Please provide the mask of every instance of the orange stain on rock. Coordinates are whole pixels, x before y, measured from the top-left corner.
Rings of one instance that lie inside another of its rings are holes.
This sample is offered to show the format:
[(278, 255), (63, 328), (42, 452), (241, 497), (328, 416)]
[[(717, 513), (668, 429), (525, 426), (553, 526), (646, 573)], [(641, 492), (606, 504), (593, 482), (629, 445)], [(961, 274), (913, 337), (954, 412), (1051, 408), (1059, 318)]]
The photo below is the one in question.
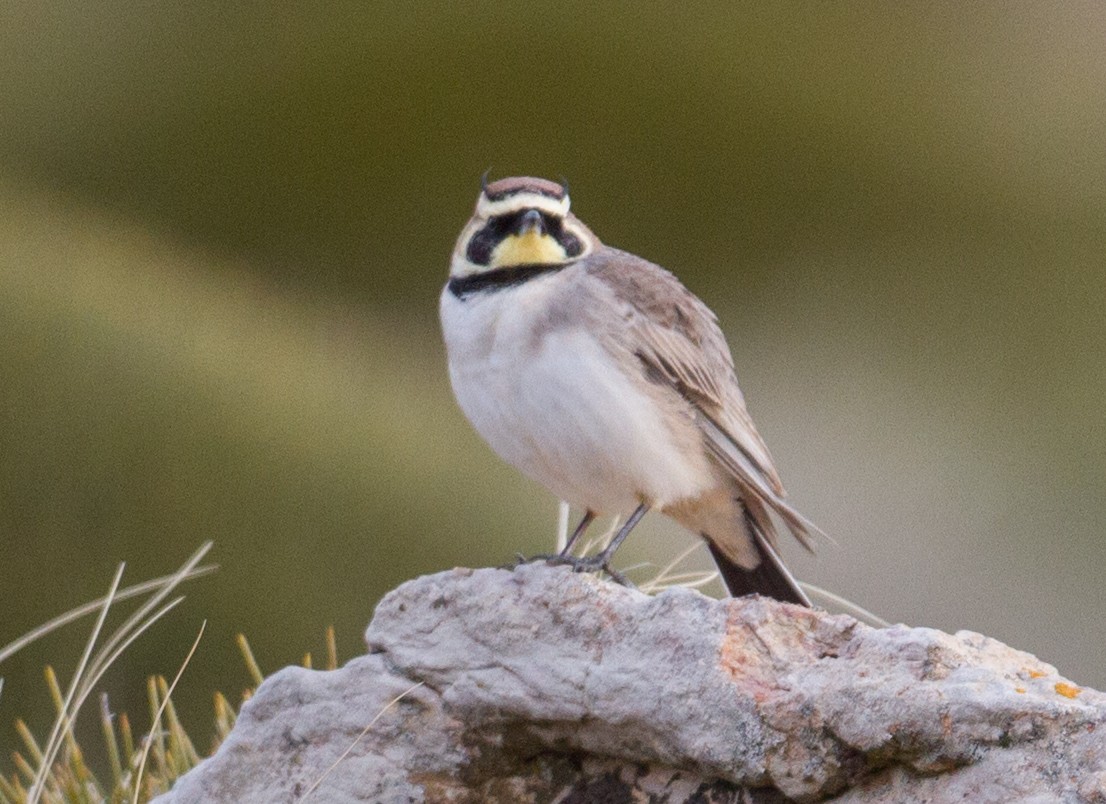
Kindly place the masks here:
[(1072, 699), (1076, 698), (1081, 692), (1081, 688), (1062, 682), (1055, 683), (1054, 690), (1060, 695)]

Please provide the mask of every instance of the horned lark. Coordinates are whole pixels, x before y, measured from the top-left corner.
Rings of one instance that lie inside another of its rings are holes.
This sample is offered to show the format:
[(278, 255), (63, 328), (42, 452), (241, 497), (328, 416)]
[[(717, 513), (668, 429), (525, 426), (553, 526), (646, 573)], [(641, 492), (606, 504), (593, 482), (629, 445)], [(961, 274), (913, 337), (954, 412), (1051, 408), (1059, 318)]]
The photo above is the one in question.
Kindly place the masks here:
[[(570, 212), (567, 188), (542, 179), (519, 176), (484, 185), (473, 216), (459, 236), (439, 306), (453, 391), (466, 416), (499, 456), (561, 498), (587, 511), (561, 557), (578, 569), (611, 569), (609, 559), (647, 510), (657, 509), (704, 538), (732, 596), (759, 593), (809, 606), (809, 601), (776, 554), (776, 517), (806, 546), (817, 529), (784, 501), (784, 490), (768, 451), (747, 412), (726, 342), (712, 311), (666, 270), (630, 253), (606, 246)], [(597, 514), (629, 515), (603, 553), (592, 559), (571, 558), (569, 551)]]

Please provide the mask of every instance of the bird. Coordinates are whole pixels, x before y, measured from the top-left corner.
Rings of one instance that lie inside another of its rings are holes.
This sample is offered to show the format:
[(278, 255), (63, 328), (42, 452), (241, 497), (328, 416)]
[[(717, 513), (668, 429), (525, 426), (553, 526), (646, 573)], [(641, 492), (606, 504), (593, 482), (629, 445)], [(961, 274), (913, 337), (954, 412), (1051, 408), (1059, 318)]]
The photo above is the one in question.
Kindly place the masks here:
[[(585, 513), (561, 555), (544, 557), (583, 571), (605, 571), (617, 580), (625, 580), (610, 564), (615, 551), (649, 510), (659, 511), (704, 539), (730, 595), (737, 597), (755, 593), (807, 607), (812, 603), (778, 554), (778, 521), (809, 550), (819, 529), (785, 501), (785, 491), (768, 449), (753, 424), (737, 381), (732, 356), (715, 314), (669, 271), (645, 259), (602, 243), (571, 211), (567, 184), (534, 177), (508, 177), (489, 183), (485, 174), (473, 214), (457, 238), (439, 308), (452, 390), (464, 415), (500, 458)], [(594, 557), (573, 557), (572, 548), (599, 515), (627, 517), (606, 548)]]

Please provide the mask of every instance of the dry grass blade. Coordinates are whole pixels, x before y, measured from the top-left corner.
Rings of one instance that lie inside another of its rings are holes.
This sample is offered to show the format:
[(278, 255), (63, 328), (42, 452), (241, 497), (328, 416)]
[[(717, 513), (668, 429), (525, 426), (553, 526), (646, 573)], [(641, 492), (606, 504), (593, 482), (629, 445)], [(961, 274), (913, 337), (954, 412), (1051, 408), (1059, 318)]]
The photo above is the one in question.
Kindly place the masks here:
[(236, 714), (232, 705), (221, 692), (214, 693), (214, 703), (216, 739), (219, 744), (228, 737), (236, 721)]
[(102, 669), (107, 667), (119, 653), (116, 649), (117, 645), (125, 641), (129, 644), (128, 635), (143, 622), (152, 622), (150, 614), (185, 578), (195, 567), (214, 544), (210, 540), (201, 545), (177, 572), (173, 573), (166, 582), (127, 619), (109, 638), (92, 661), (92, 673), (98, 678), (102, 673)]
[(114, 786), (119, 789), (123, 783), (123, 773), (120, 752), (109, 704), (107, 693), (102, 693), (100, 701), (101, 727), (108, 753), (108, 758), (111, 769)]
[(700, 571), (677, 573), (663, 577), (659, 576), (639, 586), (640, 590), (648, 594), (655, 594), (673, 588), (702, 589), (715, 581), (718, 577), (718, 573), (714, 571), (704, 570)]
[[(165, 596), (184, 580), (209, 572), (213, 568), (196, 568), (213, 544), (209, 541), (200, 547), (179, 570), (171, 575), (129, 587), (123, 590), (129, 598), (152, 590), (152, 596), (105, 640), (104, 644), (93, 654), (111, 606), (123, 596), (119, 588), (125, 565), (120, 564), (107, 595), (95, 602), (67, 612), (5, 647), (3, 654), (5, 658), (35, 639), (98, 608), (99, 615), (64, 696), (48, 668), (48, 684), (58, 713), (44, 749), (35, 756), (35, 767), (27, 794), (18, 799), (26, 804), (36, 804), (48, 793), (53, 800), (55, 792), (69, 799), (83, 801), (91, 795), (86, 787), (94, 781), (84, 765), (80, 750), (73, 737), (73, 725), (79, 712), (94, 688), (107, 670), (139, 636), (182, 601), (182, 596), (163, 604)], [(134, 754), (128, 724), (121, 719), (120, 726), (128, 756)], [(55, 772), (55, 760), (67, 742), (69, 761)], [(110, 728), (110, 714), (105, 714), (105, 738), (114, 733)]]
[(420, 681), (402, 692), (385, 705), (372, 719), (354, 740), (351, 744), (335, 761), (312, 785), (297, 801), (302, 801), (308, 798), (352, 751), (365, 736), (376, 722), (391, 708), (416, 689), (422, 686), (426, 683)]
[(86, 672), (85, 676), (81, 681), (80, 692), (71, 710), (70, 721), (75, 720), (76, 715), (92, 690), (109, 668), (132, 643), (163, 616), (182, 602), (186, 598), (179, 596), (163, 606), (134, 629), (95, 670)]
[(591, 553), (600, 551), (608, 545), (618, 530), (621, 521), (621, 517), (615, 517), (606, 530), (587, 536), (577, 550), (577, 554), (582, 555), (587, 555)]
[(120, 714), (119, 721), (119, 726), (123, 747), (124, 756), (129, 758), (135, 756), (135, 744), (131, 727), (127, 714), (125, 712)]
[(264, 679), (264, 676), (252, 652), (247, 639), (244, 634), (239, 633), (236, 637), (236, 642), (242, 655), (255, 688), (261, 684)]
[(672, 587), (679, 586), (698, 588), (707, 584), (717, 577), (717, 573), (712, 571), (691, 572), (675, 573), (676, 568), (701, 547), (702, 541), (696, 540), (675, 557), (666, 565), (658, 571), (654, 577), (639, 585), (640, 589), (649, 595)]
[(41, 764), (43, 754), (37, 742), (24, 721), (20, 719), (15, 722), (16, 730), (23, 742), (28, 754), (36, 764), (36, 766)]
[(331, 671), (336, 670), (338, 666), (336, 639), (336, 633), (333, 625), (327, 627), (325, 640), (326, 639), (327, 657), (326, 670)]
[[(27, 784), (32, 784), (36, 775), (36, 771), (19, 752), (14, 752), (13, 757), (18, 772), (27, 780)], [(19, 801), (27, 801), (25, 794)]]
[[(578, 543), (574, 550), (574, 555), (585, 555), (605, 548), (617, 531), (621, 520), (620, 517), (615, 517), (608, 528), (601, 532), (593, 530)], [(567, 503), (561, 502), (558, 511), (556, 547), (556, 553), (561, 553), (567, 543), (570, 509)]]
[(555, 541), (555, 553), (560, 554), (564, 549), (567, 544), (570, 511), (570, 507), (568, 503), (564, 501), (560, 501), (558, 505), (558, 511)]
[(0, 802), (4, 802), (4, 804), (13, 804), (22, 800), (22, 796), (19, 788), (0, 775)]
[[(72, 609), (39, 626), (0, 648), (0, 662), (6, 660), (27, 645), (69, 623), (98, 610), (104, 603), (103, 597)], [(171, 583), (177, 574), (157, 578), (127, 587), (118, 591), (114, 597), (115, 602), (126, 600), (165, 586)], [(180, 580), (189, 580), (213, 573), (217, 568), (217, 564), (193, 568)]]
[(73, 737), (72, 729), (77, 713), (82, 707), (91, 691), (114, 661), (143, 633), (169, 611), (183, 601), (183, 595), (167, 603), (133, 631), (94, 672), (87, 668), (78, 668), (78, 673), (74, 677), (74, 682), (79, 682), (79, 693), (74, 696), (72, 682), (69, 695), (63, 700), (51, 671), (47, 668), (47, 676), (59, 713), (54, 725), (55, 732), (60, 729), (60, 737), (51, 732), (52, 743), (47, 743), (47, 749), (41, 753), (32, 788), (26, 799), (27, 804), (37, 801), (32, 795), (42, 796), (42, 787), (35, 795), (35, 787), (39, 778), (48, 779), (51, 768), (63, 741), (70, 741), (73, 764), (80, 765), (80, 754)]
[(864, 608), (843, 597), (811, 584), (800, 582), (800, 584), (810, 597), (820, 601), (827, 602), (841, 609), (847, 614), (874, 627), (881, 628), (889, 627), (890, 623)]
[(159, 676), (157, 680), (158, 688), (160, 694), (165, 703), (165, 715), (174, 771), (174, 778), (200, 762), (201, 758), (185, 729), (176, 711), (175, 705), (171, 697), (171, 691), (163, 677)]
[[(674, 573), (675, 569), (700, 547), (700, 542), (696, 540), (658, 572), (655, 576), (639, 584), (638, 588), (648, 594), (653, 594), (675, 586), (699, 588), (708, 584), (717, 578), (717, 572), (710, 571)], [(586, 537), (576, 551), (576, 555), (586, 555), (604, 549), (618, 530), (621, 520), (616, 516), (605, 530)], [(562, 503), (559, 511), (558, 534), (558, 553), (563, 547), (567, 538), (568, 510), (566, 504)], [(628, 567), (623, 571), (628, 573), (650, 565), (640, 564)]]
[(115, 593), (121, 580), (126, 564), (121, 562), (114, 577), (108, 593), (103, 599), (101, 610), (69, 686), (63, 706), (56, 719), (45, 749), (43, 753), (43, 757), (27, 798), (28, 804), (35, 804), (41, 796), (52, 764), (62, 742), (62, 736), (71, 725), (69, 707), (77, 691), (80, 679), (86, 667), (102, 628)]
[(161, 698), (161, 702), (151, 726), (150, 736), (146, 740), (134, 782), (132, 804), (137, 804), (141, 789), (141, 781), (154, 735), (160, 727), (160, 719), (170, 701), (170, 696), (178, 683), (196, 650), (206, 628), (206, 619), (202, 624), (195, 640), (173, 680)]

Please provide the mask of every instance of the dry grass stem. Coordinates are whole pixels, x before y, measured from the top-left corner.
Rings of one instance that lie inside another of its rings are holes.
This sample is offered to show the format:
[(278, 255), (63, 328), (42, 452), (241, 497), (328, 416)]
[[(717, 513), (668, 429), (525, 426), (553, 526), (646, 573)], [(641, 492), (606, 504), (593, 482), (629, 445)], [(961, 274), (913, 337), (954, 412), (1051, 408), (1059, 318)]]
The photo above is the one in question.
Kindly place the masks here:
[[(159, 728), (162, 715), (170, 705), (170, 696), (183, 674), (197, 648), (206, 628), (206, 619), (202, 624), (192, 646), (177, 672), (172, 682), (165, 690), (152, 722), (150, 736), (159, 735), (159, 743), (163, 744), (160, 739), (161, 733)], [(148, 738), (145, 743), (136, 774), (133, 790), (132, 804), (138, 804), (141, 787), (141, 782), (150, 748), (153, 740)], [(164, 757), (164, 751), (162, 747), (161, 756)], [(173, 719), (176, 720), (174, 712)]]

